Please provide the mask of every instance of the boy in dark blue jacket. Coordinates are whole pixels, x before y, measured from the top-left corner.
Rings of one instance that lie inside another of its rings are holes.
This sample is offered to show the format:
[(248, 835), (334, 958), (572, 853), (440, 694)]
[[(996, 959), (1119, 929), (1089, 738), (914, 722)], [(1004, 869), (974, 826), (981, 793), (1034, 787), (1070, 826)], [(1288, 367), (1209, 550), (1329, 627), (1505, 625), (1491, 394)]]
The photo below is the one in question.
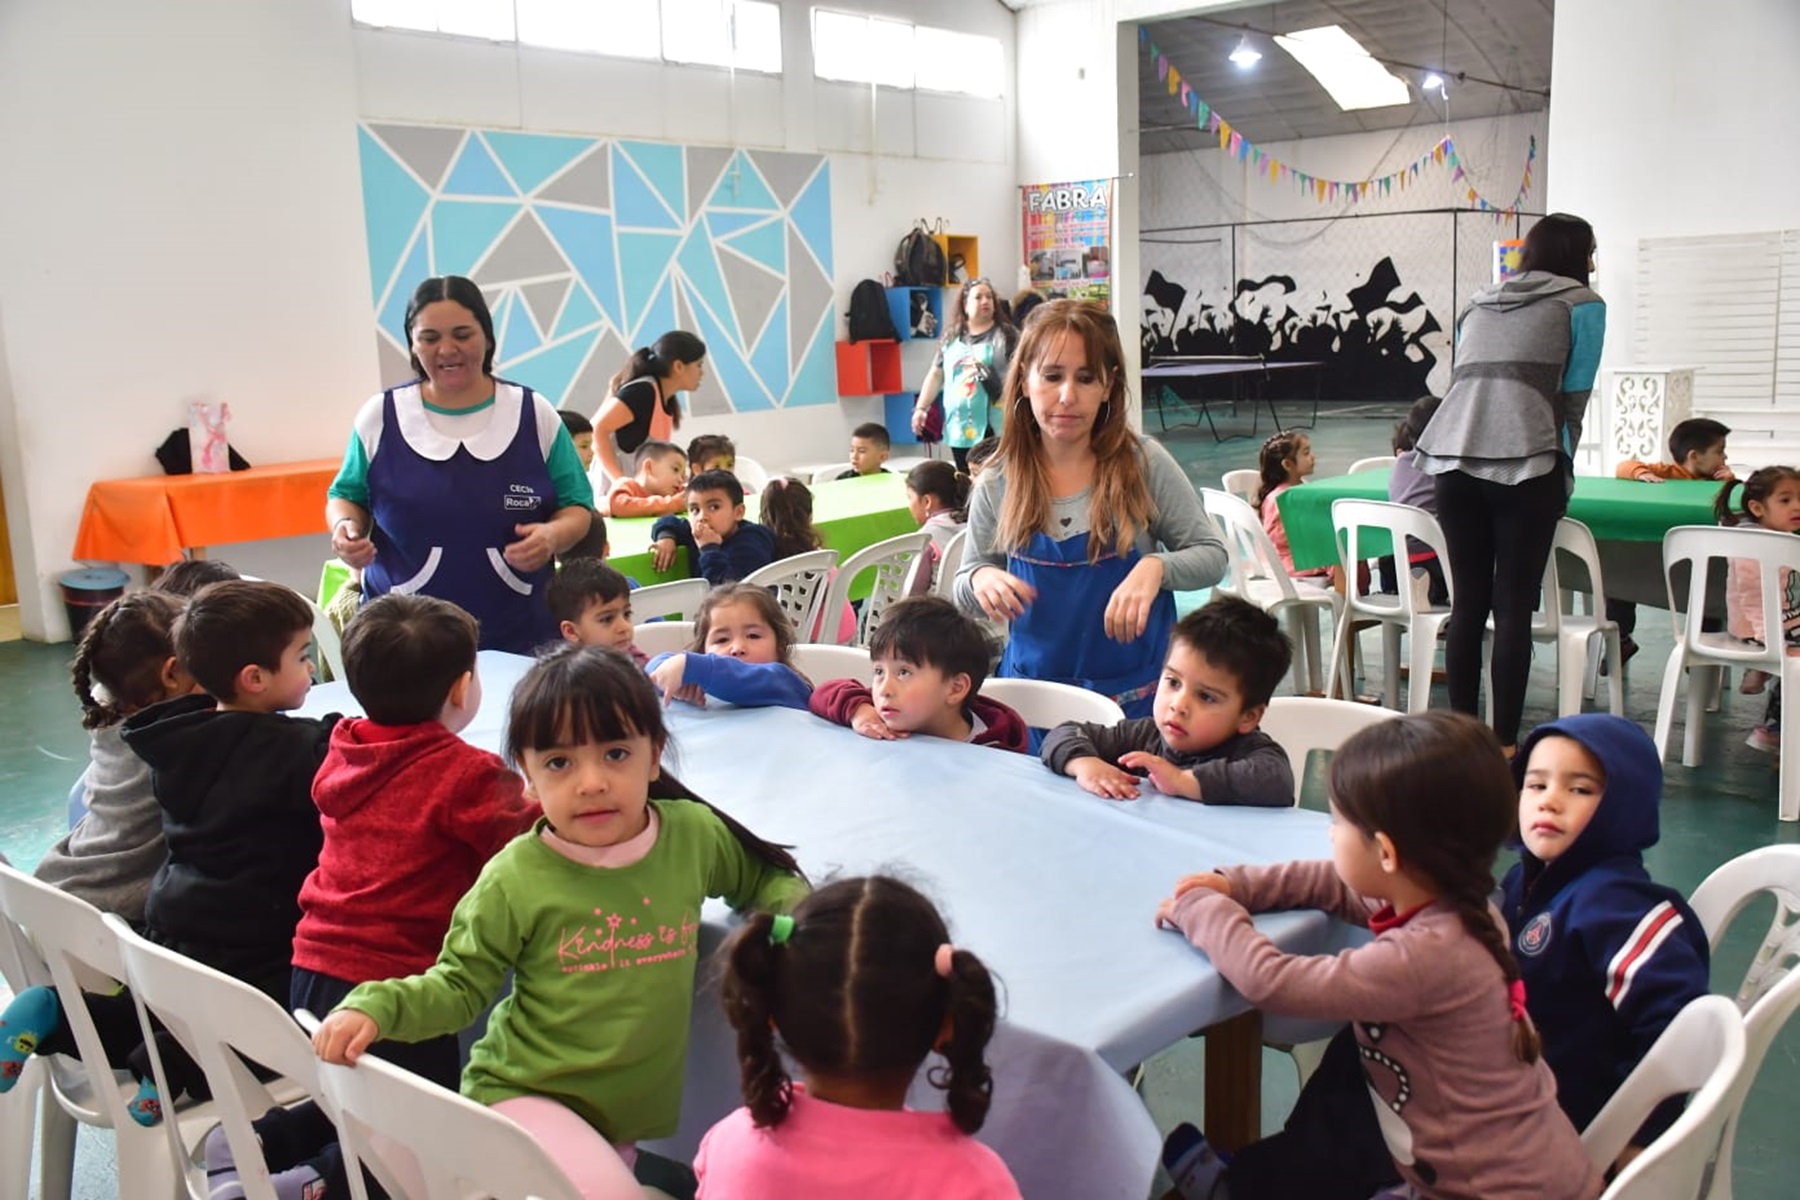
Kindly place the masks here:
[(687, 484), (688, 518), (671, 515), (658, 518), (652, 528), (655, 570), (664, 571), (673, 562), (676, 546), (686, 546), (696, 574), (714, 586), (739, 580), (775, 560), (775, 537), (767, 527), (744, 519), (745, 510), (743, 485), (729, 471), (711, 470), (693, 476)]
[[(1503, 910), (1525, 985), (1527, 1009), (1542, 1038), (1543, 1055), (1557, 1079), (1559, 1102), (1577, 1129), (1585, 1128), (1684, 1005), (1708, 991), (1709, 946), (1702, 924), (1677, 892), (1650, 879), (1641, 853), (1658, 841), (1661, 760), (1650, 737), (1634, 722), (1608, 714), (1581, 714), (1538, 726), (1519, 746), (1521, 860), (1503, 880)], [(1657, 1110), (1634, 1140), (1640, 1147), (1666, 1128), (1682, 1110), (1679, 1096)]]

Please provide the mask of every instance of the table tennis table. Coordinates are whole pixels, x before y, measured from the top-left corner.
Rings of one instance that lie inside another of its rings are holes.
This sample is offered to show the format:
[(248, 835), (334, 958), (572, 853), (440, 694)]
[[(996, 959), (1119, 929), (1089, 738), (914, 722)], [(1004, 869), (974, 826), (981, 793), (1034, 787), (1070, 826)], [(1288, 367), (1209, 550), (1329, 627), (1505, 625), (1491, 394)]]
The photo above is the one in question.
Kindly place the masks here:
[[(1283, 425), (1268, 386), (1275, 374), (1306, 370), (1316, 372), (1312, 413), (1308, 422), (1295, 428), (1311, 428), (1319, 415), (1318, 374), (1326, 364), (1315, 361), (1291, 361), (1271, 362), (1260, 356), (1172, 356), (1157, 359), (1142, 371), (1147, 401), (1154, 390), (1156, 411), (1162, 431), (1167, 432), (1166, 405), (1172, 399), (1197, 410), (1206, 421), (1216, 441), (1228, 440), (1219, 433), (1208, 403), (1198, 392), (1198, 381), (1210, 379), (1230, 379), (1232, 386), (1231, 402), (1235, 411), (1238, 402), (1248, 398), (1252, 414), (1252, 427), (1248, 434), (1234, 434), (1230, 437), (1255, 436), (1259, 418), (1258, 401), (1266, 405), (1278, 433), (1288, 427)], [(1186, 395), (1175, 381), (1185, 381), (1196, 385)], [(1244, 395), (1244, 385), (1251, 385), (1250, 395)]]

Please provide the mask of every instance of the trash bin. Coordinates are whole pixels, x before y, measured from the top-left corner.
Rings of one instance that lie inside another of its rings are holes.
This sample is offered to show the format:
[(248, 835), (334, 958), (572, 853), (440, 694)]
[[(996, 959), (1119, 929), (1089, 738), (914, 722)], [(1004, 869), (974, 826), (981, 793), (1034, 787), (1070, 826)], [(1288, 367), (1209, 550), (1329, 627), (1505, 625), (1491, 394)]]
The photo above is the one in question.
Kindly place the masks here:
[(60, 577), (60, 585), (73, 639), (79, 642), (88, 623), (98, 611), (123, 594), (130, 578), (125, 571), (115, 568), (85, 568), (66, 573)]

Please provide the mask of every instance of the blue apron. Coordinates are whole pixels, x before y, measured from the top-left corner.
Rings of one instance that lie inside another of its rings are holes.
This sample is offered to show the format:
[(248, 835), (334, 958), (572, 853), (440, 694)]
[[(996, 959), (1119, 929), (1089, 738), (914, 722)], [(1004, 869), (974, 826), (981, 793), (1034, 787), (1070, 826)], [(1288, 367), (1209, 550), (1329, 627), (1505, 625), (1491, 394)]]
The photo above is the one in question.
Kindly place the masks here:
[(1152, 716), (1152, 704), (1175, 618), (1173, 593), (1162, 589), (1153, 603), (1144, 634), (1130, 643), (1115, 642), (1104, 634), (1103, 614), (1113, 593), (1143, 556), (1134, 548), (1122, 557), (1108, 550), (1092, 565), (1087, 561), (1088, 535), (1084, 533), (1059, 542), (1037, 532), (1023, 549), (1009, 555), (1007, 571), (1037, 589), (1037, 598), (1013, 625), (998, 671), (1001, 676), (1042, 679), (1072, 684), (1113, 698), (1130, 718)]
[(376, 559), (364, 572), (365, 599), (391, 592), (425, 594), (455, 603), (475, 616), (480, 626), (480, 648), (527, 654), (558, 635), (543, 593), (553, 573), (549, 564), (534, 572), (520, 573), (504, 561), (503, 548), (517, 539), (515, 525), (547, 521), (558, 509), (557, 494), (540, 446), (533, 392), (524, 388), (517, 433), (500, 457), (485, 462), (460, 445), (445, 462), (427, 459), (408, 443), (399, 424), (394, 389), (384, 393), (382, 433), (369, 465), (368, 482)]

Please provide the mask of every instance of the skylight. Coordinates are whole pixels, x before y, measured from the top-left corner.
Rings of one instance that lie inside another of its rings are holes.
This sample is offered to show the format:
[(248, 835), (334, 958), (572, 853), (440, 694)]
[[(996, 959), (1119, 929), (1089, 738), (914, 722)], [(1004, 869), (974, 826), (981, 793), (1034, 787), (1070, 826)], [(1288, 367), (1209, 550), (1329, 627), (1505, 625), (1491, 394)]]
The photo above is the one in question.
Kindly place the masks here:
[(1274, 37), (1275, 42), (1318, 80), (1342, 110), (1349, 111), (1408, 103), (1411, 97), (1406, 83), (1377, 62), (1355, 38), (1335, 24)]

